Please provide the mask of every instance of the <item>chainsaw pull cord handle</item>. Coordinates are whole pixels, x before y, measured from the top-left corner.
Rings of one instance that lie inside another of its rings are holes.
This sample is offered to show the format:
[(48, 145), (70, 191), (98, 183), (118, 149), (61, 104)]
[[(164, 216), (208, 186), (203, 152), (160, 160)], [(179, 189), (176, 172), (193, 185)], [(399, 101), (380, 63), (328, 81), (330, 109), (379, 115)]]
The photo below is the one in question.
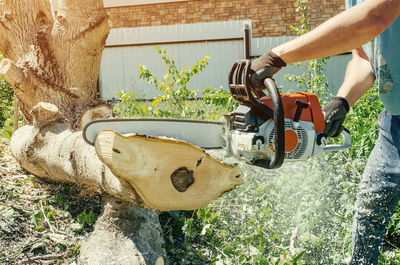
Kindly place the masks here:
[(283, 164), (284, 160), (285, 150), (285, 141), (284, 118), (284, 113), (283, 106), (280, 93), (273, 79), (272, 78), (268, 78), (264, 80), (264, 84), (268, 91), (270, 95), (273, 107), (273, 118), (276, 132), (275, 137), (275, 156), (273, 160), (269, 162), (266, 166), (267, 169), (279, 168)]

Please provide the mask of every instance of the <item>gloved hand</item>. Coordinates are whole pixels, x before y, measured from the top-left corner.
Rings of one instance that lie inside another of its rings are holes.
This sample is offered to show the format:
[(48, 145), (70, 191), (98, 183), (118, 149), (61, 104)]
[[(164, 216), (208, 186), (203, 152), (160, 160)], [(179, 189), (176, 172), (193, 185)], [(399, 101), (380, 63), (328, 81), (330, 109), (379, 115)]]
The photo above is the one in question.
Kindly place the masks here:
[(342, 125), (350, 108), (348, 102), (345, 98), (341, 97), (334, 97), (322, 110), (326, 124), (325, 128), (324, 133), (327, 137), (336, 137), (340, 135), (344, 128)]
[(251, 76), (251, 87), (258, 89), (264, 89), (264, 80), (269, 77), (271, 77), (279, 71), (282, 67), (287, 66), (285, 62), (271, 50), (255, 60), (251, 64), (251, 70), (255, 71)]

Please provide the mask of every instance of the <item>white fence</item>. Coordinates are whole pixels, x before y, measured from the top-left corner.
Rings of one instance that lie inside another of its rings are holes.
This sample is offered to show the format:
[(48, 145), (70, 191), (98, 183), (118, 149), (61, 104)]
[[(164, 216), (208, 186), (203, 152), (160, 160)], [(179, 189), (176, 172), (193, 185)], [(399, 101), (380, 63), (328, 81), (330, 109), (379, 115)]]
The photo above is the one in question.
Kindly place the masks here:
[[(168, 53), (179, 68), (189, 67), (207, 55), (211, 58), (205, 71), (194, 77), (189, 86), (201, 91), (208, 87), (227, 87), (227, 77), (233, 62), (244, 57), (243, 23), (251, 24), (251, 20), (205, 23), (181, 25), (149, 27), (115, 29), (111, 30), (102, 59), (99, 82), (102, 99), (110, 99), (116, 96), (119, 91), (123, 90), (133, 92), (138, 98), (150, 99), (157, 95), (156, 89), (139, 78), (139, 65), (145, 65), (154, 73), (161, 77), (166, 68), (154, 46), (166, 48)], [(329, 61), (327, 67), (327, 78), (332, 91), (336, 90), (343, 80), (346, 64), (349, 59), (349, 55), (333, 56)], [(254, 56), (263, 54), (267, 50), (291, 38), (289, 37), (279, 37), (275, 38), (261, 38), (251, 39), (250, 46), (250, 54)], [(285, 80), (284, 75), (288, 73), (300, 73), (301, 71), (298, 67), (288, 66), (275, 76), (276, 82), (286, 90), (295, 88), (295, 84)]]

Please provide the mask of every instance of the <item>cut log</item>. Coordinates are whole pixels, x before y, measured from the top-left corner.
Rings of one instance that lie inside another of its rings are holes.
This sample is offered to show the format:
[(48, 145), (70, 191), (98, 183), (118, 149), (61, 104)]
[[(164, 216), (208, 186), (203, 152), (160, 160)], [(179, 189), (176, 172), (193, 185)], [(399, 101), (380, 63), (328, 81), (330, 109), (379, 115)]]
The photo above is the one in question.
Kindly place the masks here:
[(231, 190), (236, 186), (243, 183), (238, 166), (226, 165), (208, 155), (204, 150), (189, 143), (173, 139), (150, 137), (139, 135), (123, 136), (116, 132), (107, 130), (99, 133), (96, 138), (95, 145), (96, 151), (101, 160), (107, 165), (116, 176), (131, 183), (147, 205), (154, 209), (163, 210), (183, 209), (188, 210), (199, 208), (220, 196), (223, 192)]

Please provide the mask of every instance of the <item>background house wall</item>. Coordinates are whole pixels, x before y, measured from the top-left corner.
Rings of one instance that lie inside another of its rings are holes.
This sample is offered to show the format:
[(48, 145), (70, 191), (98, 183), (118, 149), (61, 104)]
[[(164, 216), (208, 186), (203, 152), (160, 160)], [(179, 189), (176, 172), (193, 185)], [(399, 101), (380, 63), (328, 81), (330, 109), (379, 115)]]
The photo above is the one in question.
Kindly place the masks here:
[[(296, 15), (294, 4), (296, 0), (197, 0), (161, 3), (143, 4), (147, 0), (141, 1), (140, 5), (134, 5), (136, 1), (125, 0), (127, 5), (129, 1), (132, 5), (106, 8), (111, 20), (114, 28), (142, 27), (153, 26), (197, 23), (240, 20), (252, 20), (253, 24), (253, 38), (263, 37), (284, 36), (293, 35), (288, 26), (298, 23), (300, 17)], [(310, 9), (311, 21), (313, 26), (317, 25), (345, 9), (344, 0), (310, 0)], [(108, 2), (117, 2), (121, 0), (105, 0)]]

